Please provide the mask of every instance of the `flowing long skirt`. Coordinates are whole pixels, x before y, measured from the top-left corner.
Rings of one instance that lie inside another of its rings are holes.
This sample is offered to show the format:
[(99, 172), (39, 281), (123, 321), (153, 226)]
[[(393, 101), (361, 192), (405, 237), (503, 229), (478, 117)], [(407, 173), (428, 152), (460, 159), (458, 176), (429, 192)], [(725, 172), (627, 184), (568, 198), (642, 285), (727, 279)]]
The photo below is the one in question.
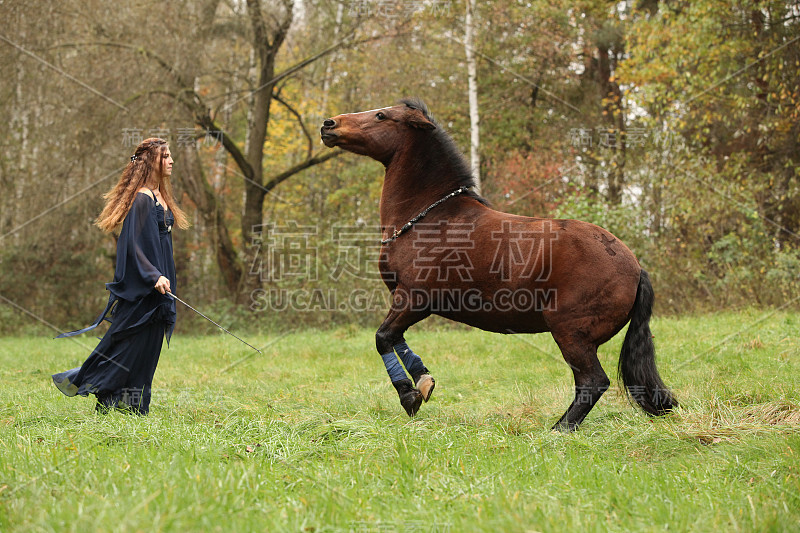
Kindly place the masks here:
[(127, 409), (134, 413), (145, 415), (149, 412), (152, 382), (159, 358), (167, 325), (162, 320), (155, 320), (136, 329), (135, 333), (119, 338), (114, 333), (112, 326), (89, 357), (82, 366), (52, 376), (53, 382), (60, 391), (69, 396), (94, 394), (97, 398), (97, 411), (105, 411), (112, 408)]

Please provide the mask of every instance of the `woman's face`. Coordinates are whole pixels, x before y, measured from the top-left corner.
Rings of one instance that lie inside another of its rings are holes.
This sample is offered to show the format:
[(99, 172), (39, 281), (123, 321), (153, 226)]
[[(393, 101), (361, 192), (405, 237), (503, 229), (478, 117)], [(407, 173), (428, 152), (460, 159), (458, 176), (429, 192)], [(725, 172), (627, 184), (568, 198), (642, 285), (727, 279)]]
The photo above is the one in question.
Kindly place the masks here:
[(172, 172), (173, 160), (170, 150), (167, 145), (161, 152), (161, 169), (162, 177), (170, 177)]

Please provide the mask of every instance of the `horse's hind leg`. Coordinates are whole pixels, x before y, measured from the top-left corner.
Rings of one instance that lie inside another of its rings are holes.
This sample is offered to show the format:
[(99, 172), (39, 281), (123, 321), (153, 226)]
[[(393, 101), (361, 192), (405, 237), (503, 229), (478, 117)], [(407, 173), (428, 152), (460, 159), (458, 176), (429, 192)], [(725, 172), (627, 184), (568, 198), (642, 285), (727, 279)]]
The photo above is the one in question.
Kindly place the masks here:
[(574, 335), (558, 335), (554, 333), (553, 336), (560, 348), (564, 358), (573, 371), (575, 383), (575, 397), (569, 408), (553, 428), (554, 430), (567, 431), (572, 431), (576, 429), (610, 385), (610, 381), (603, 369), (597, 357), (597, 346)]

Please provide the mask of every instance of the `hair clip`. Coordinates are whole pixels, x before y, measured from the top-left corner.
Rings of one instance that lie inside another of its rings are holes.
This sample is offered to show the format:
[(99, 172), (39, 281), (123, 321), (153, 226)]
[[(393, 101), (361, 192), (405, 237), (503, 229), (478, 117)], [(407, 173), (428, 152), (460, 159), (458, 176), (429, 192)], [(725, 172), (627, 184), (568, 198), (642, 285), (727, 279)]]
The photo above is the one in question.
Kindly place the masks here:
[(137, 155), (133, 154), (135, 155), (132, 155), (130, 159), (132, 163), (133, 162), (137, 160)]

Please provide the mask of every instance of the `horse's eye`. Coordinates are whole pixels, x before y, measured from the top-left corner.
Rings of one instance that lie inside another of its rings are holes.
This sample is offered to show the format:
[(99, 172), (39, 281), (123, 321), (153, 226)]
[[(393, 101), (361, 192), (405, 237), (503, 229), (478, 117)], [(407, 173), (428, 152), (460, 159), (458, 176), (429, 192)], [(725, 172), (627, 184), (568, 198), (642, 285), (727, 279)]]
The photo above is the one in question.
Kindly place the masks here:
[(376, 118), (379, 120), (384, 120), (387, 118), (385, 114), (381, 112), (379, 112), (376, 114)]

